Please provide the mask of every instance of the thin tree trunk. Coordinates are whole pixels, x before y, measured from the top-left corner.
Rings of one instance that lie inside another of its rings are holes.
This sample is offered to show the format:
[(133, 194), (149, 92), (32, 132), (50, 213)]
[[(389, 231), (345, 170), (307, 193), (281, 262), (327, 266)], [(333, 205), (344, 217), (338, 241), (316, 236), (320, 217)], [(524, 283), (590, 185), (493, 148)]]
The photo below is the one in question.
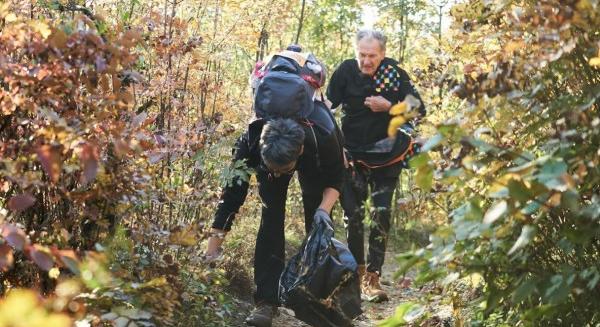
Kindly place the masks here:
[(300, 17), (299, 20), (298, 27), (295, 39), (295, 44), (298, 44), (299, 40), (299, 39), (303, 25), (303, 23), (305, 8), (306, 0), (302, 0), (302, 4)]

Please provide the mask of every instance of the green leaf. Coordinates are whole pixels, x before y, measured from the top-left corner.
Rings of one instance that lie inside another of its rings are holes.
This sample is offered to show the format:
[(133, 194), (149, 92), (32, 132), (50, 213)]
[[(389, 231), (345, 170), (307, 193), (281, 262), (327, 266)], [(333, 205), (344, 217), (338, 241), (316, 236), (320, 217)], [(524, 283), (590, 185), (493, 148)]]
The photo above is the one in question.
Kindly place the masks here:
[(427, 165), (417, 169), (415, 179), (417, 186), (421, 188), (424, 191), (428, 191), (431, 189), (433, 182), (433, 174), (434, 172), (432, 167), (428, 165)]
[(562, 193), (561, 198), (561, 204), (563, 205), (570, 210), (574, 211), (578, 211), (580, 209), (579, 202), (579, 195), (576, 191), (572, 190), (567, 190), (566, 192)]
[(440, 134), (439, 133), (428, 139), (426, 143), (422, 146), (421, 151), (424, 152), (430, 151), (432, 149), (439, 145), (444, 139), (444, 137)]
[(536, 227), (529, 225), (525, 225), (522, 229), (521, 233), (519, 237), (510, 250), (509, 249), (508, 255), (510, 255), (519, 249), (520, 249), (527, 245), (532, 240), (535, 235), (536, 231)]
[(565, 301), (568, 296), (570, 292), (570, 287), (569, 283), (565, 279), (563, 275), (553, 275), (550, 280), (550, 286), (544, 291), (544, 296), (550, 303), (554, 304), (558, 304)]
[(528, 321), (534, 322), (538, 320), (540, 319), (538, 318), (544, 317), (550, 314), (555, 310), (555, 306), (553, 305), (546, 304), (535, 307), (532, 309), (525, 311), (524, 315), (523, 316), (523, 320)]
[(567, 172), (568, 166), (562, 161), (552, 159), (548, 159), (542, 166), (540, 170), (539, 174), (537, 174), (536, 179), (550, 189), (555, 190), (562, 192), (566, 191), (568, 188), (568, 184), (561, 176)]
[(497, 148), (492, 145), (491, 145), (484, 141), (483, 140), (472, 137), (467, 137), (467, 142), (476, 148), (481, 152), (485, 153), (490, 152), (494, 152)]
[[(445, 137), (448, 138), (454, 134), (455, 134), (458, 126), (457, 124), (444, 124), (446, 125), (442, 125), (437, 128), (438, 132)], [(463, 134), (461, 133), (460, 132), (460, 128), (459, 130), (459, 134)]]
[(420, 153), (410, 159), (409, 164), (411, 168), (416, 169), (424, 166), (427, 165), (430, 160), (430, 157), (428, 153)]
[(520, 285), (515, 289), (512, 295), (512, 298), (515, 303), (519, 303), (527, 299), (536, 289), (536, 282), (530, 279), (527, 279)]
[(507, 211), (508, 207), (508, 206), (507, 202), (503, 200), (495, 203), (489, 208), (485, 215), (483, 219), (483, 223), (489, 225), (490, 225), (498, 219)]
[(533, 198), (528, 189), (522, 181), (518, 181), (518, 180), (513, 179), (508, 182), (508, 185), (507, 185), (510, 197), (518, 201), (525, 202)]
[(403, 326), (410, 322), (414, 320), (424, 313), (424, 309), (421, 305), (411, 302), (405, 302), (397, 307), (393, 316), (385, 320), (378, 323), (377, 326), (382, 327), (388, 327)]

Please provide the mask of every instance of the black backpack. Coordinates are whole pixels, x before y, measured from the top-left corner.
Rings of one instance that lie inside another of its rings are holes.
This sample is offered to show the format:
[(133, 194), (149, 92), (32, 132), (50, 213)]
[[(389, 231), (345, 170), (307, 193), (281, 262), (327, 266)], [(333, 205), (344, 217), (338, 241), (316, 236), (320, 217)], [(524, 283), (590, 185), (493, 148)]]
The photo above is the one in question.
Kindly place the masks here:
[(301, 119), (309, 117), (314, 109), (315, 91), (324, 84), (325, 76), (325, 70), (312, 54), (305, 54), (289, 51), (284, 51), (279, 54), (275, 55), (258, 76), (260, 80), (256, 88), (254, 98), (254, 110), (257, 118), (272, 119), (280, 118)]

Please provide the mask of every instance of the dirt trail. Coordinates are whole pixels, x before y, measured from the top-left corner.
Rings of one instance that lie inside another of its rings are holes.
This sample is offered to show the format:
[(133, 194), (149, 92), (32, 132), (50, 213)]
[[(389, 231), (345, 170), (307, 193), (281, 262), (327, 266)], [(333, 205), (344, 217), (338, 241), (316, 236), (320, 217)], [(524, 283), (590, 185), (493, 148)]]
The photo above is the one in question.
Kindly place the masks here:
[[(417, 302), (424, 296), (425, 290), (421, 290), (412, 286), (403, 287), (400, 280), (397, 281), (393, 279), (393, 275), (397, 267), (392, 252), (388, 252), (386, 256), (386, 262), (383, 268), (382, 280), (383, 282), (382, 288), (388, 293), (390, 300), (382, 303), (372, 303), (364, 301), (362, 303), (363, 314), (356, 319), (354, 325), (356, 327), (366, 327), (377, 326), (377, 322), (385, 319), (393, 315), (397, 306), (403, 303), (412, 301)], [(439, 305), (430, 310), (433, 319), (428, 319), (432, 322), (425, 325), (433, 327), (436, 326), (444, 327), (453, 325), (451, 321), (452, 310), (449, 306)], [(273, 321), (273, 327), (310, 327), (310, 325), (304, 323), (293, 316), (293, 311), (285, 308), (279, 308), (280, 315)], [(246, 326), (241, 322), (252, 308), (249, 303), (245, 303), (240, 306), (244, 309), (239, 312), (240, 326)]]
[[(393, 279), (393, 275), (397, 267), (390, 253), (386, 257), (386, 263), (383, 268), (382, 280), (384, 284), (382, 287), (388, 293), (390, 300), (382, 303), (372, 303), (365, 301), (361, 302), (364, 313), (355, 320), (355, 327), (365, 327), (376, 326), (377, 322), (393, 315), (397, 306), (405, 302), (413, 300), (419, 297), (419, 293), (417, 289), (410, 287), (401, 287), (400, 282)], [(310, 326), (296, 319), (292, 316), (293, 312), (289, 310), (283, 309), (279, 317), (274, 320), (273, 327), (309, 327)]]

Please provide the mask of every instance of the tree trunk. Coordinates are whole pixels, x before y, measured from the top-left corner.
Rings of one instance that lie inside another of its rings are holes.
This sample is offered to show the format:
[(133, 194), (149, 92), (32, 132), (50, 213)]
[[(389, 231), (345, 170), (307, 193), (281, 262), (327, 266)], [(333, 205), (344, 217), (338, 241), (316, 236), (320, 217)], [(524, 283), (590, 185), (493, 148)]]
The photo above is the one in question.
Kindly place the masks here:
[(306, 0), (302, 0), (301, 12), (299, 20), (298, 27), (294, 43), (298, 45), (299, 39), (303, 25), (303, 23), (305, 8)]

